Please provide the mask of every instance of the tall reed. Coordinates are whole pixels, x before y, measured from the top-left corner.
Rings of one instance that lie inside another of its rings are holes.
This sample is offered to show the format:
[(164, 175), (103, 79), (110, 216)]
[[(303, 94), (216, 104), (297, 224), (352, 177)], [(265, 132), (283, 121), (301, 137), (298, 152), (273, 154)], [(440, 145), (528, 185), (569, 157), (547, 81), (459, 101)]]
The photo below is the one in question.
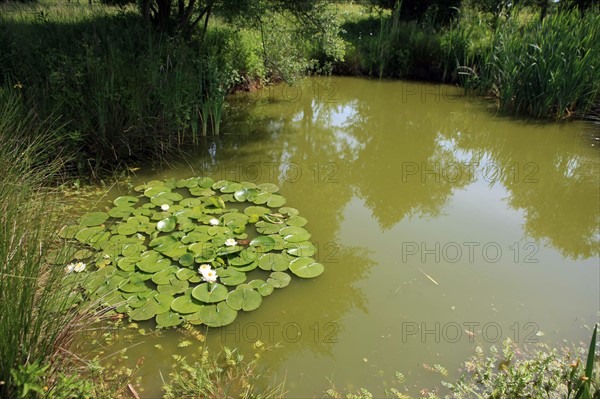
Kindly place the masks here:
[(476, 84), (481, 94), (490, 94), (497, 99), (500, 110), (509, 113), (529, 115), (538, 118), (564, 118), (575, 114), (582, 115), (589, 113), (598, 102), (600, 93), (600, 32), (597, 28), (600, 24), (600, 12), (588, 12), (582, 16), (575, 10), (556, 12), (548, 16), (541, 22), (536, 18), (523, 22), (514, 16), (502, 21), (489, 39), (488, 45), (478, 49), (476, 74), (471, 74), (469, 84)]
[[(72, 307), (74, 282), (68, 282), (62, 267), (49, 266), (48, 258), (56, 243), (56, 220), (53, 216), (53, 200), (42, 186), (55, 176), (63, 165), (59, 155), (45, 151), (56, 146), (56, 131), (51, 124), (36, 122), (32, 114), (24, 111), (18, 95), (5, 93), (0, 90), (0, 222), (0, 382), (0, 399), (16, 398), (16, 388), (11, 371), (33, 364), (58, 364), (72, 340), (76, 331), (84, 325), (87, 315)], [(66, 259), (59, 250), (56, 258), (59, 262)]]

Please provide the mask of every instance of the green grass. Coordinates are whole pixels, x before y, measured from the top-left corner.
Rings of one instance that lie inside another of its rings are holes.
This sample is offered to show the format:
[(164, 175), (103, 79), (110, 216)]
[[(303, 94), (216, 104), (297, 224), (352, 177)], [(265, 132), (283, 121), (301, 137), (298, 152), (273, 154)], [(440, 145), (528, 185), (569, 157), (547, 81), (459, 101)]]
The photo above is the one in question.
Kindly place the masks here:
[(436, 27), (432, 23), (403, 21), (397, 12), (378, 15), (363, 8), (363, 13), (351, 8), (343, 11), (346, 21), (343, 26), (346, 32), (344, 37), (349, 43), (345, 62), (338, 65), (336, 70), (341, 73), (459, 83), (467, 89), (494, 99), (503, 113), (539, 118), (563, 118), (589, 116), (599, 107), (600, 78), (600, 31), (596, 28), (600, 23), (600, 13), (591, 11), (582, 16), (578, 12), (555, 9), (540, 23), (539, 16), (529, 8), (515, 9), (510, 16), (493, 17), (467, 8), (462, 9), (459, 18), (448, 27)]
[(269, 385), (266, 376), (262, 374), (256, 358), (250, 361), (245, 360), (243, 356), (236, 351), (225, 348), (222, 353), (218, 354), (211, 353), (205, 349), (201, 352), (201, 358), (193, 364), (189, 364), (184, 358), (177, 356), (173, 371), (169, 375), (170, 379), (164, 386), (164, 399), (197, 398), (217, 399), (234, 397), (244, 399), (272, 399), (285, 397), (284, 383)]
[[(75, 285), (66, 279), (62, 267), (52, 267), (47, 260), (55, 245), (57, 219), (52, 217), (54, 205), (51, 195), (43, 188), (61, 169), (63, 161), (45, 150), (56, 144), (55, 127), (51, 123), (36, 121), (33, 115), (24, 111), (17, 96), (0, 92), (0, 168), (2, 172), (0, 176), (0, 381), (4, 382), (0, 387), (0, 399), (14, 398), (20, 384), (18, 376), (41, 369), (60, 362), (78, 330), (85, 326), (88, 316), (71, 308), (74, 296), (71, 290)], [(57, 251), (56, 260), (61, 262), (61, 251)]]
[[(543, 344), (525, 347), (519, 347), (509, 339), (504, 341), (501, 350), (492, 345), (486, 354), (481, 347), (476, 347), (476, 355), (464, 363), (463, 372), (457, 380), (450, 382), (442, 382), (446, 393), (438, 388), (422, 389), (420, 399), (492, 399), (515, 398), (548, 399), (594, 399), (600, 396), (600, 359), (595, 355), (597, 326), (593, 329), (591, 341), (588, 347), (567, 348), (553, 349)], [(404, 393), (410, 381), (402, 373), (396, 373), (397, 380), (394, 387), (386, 388), (385, 398), (410, 399), (413, 397)], [(351, 392), (341, 392), (333, 387), (327, 391), (328, 397), (335, 399), (373, 399), (373, 395), (364, 388)], [(434, 369), (445, 376), (445, 369), (437, 364)]]
[(399, 11), (379, 13), (365, 11), (361, 14), (355, 9), (343, 11), (346, 21), (343, 25), (345, 32), (344, 38), (349, 42), (344, 63), (337, 66), (337, 70), (343, 73), (370, 75), (380, 77), (402, 78), (438, 81), (443, 79), (443, 59), (440, 36), (433, 25), (427, 22), (419, 23), (412, 21), (401, 21)]
[(339, 43), (333, 36), (336, 28), (335, 18), (327, 19), (328, 27), (316, 35), (294, 23), (291, 16), (275, 12), (262, 14), (262, 26), (251, 20), (227, 21), (217, 15), (212, 19), (207, 33), (202, 38), (197, 35), (188, 40), (161, 34), (145, 26), (135, 7), (122, 8), (85, 2), (57, 3), (42, 1), (38, 3), (17, 4), (9, 3), (0, 4), (0, 82), (5, 89), (17, 87), (24, 106), (44, 118), (51, 117), (60, 120), (62, 141), (55, 150), (64, 149), (75, 154), (68, 170), (73, 174), (97, 177), (125, 166), (160, 159), (190, 144), (197, 144), (201, 135), (220, 134), (225, 95), (233, 91), (283, 79), (290, 80), (318, 64), (313, 58), (328, 61), (340, 54)]
[(588, 12), (582, 18), (577, 11), (555, 13), (546, 17), (541, 24), (536, 20), (522, 24), (513, 20), (506, 21), (500, 25), (492, 39), (488, 51), (484, 51), (481, 62), (481, 72), (478, 77), (481, 93), (490, 93), (498, 99), (500, 110), (509, 113), (530, 115), (537, 118), (564, 118), (576, 113), (586, 115), (598, 101), (600, 90), (600, 34), (596, 26), (600, 26), (600, 13)]

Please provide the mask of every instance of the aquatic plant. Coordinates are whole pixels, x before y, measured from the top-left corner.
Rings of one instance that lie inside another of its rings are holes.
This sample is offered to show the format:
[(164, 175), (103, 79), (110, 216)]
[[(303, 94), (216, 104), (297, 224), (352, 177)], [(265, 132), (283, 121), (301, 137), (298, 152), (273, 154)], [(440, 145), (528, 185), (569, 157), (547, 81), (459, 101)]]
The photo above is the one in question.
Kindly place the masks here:
[[(0, 181), (0, 399), (31, 396), (35, 391), (33, 381), (43, 374), (46, 379), (38, 391), (45, 386), (52, 390), (60, 376), (71, 371), (67, 365), (71, 355), (66, 351), (76, 335), (89, 326), (94, 316), (87, 307), (73, 308), (73, 304), (78, 295), (73, 281), (78, 273), (72, 274), (66, 280), (64, 270), (51, 267), (47, 259), (56, 242), (58, 205), (46, 185), (57, 177), (64, 165), (63, 158), (56, 154), (50, 155), (47, 150), (57, 144), (57, 128), (53, 122), (37, 120), (36, 115), (25, 107), (17, 94), (0, 90)], [(53, 253), (57, 261), (69, 261), (63, 251)], [(73, 268), (81, 269), (74, 263)]]
[(74, 261), (84, 261), (93, 266), (84, 286), (91, 297), (102, 301), (135, 321), (154, 319), (160, 327), (172, 327), (185, 322), (217, 327), (233, 323), (239, 311), (252, 311), (260, 306), (264, 297), (291, 283), (292, 274), (301, 278), (313, 278), (324, 272), (324, 266), (313, 259), (316, 249), (309, 239), (311, 234), (303, 227), (307, 222), (296, 209), (284, 206), (287, 200), (278, 193), (279, 188), (272, 183), (259, 184), (221, 180), (217, 182), (207, 177), (195, 177), (187, 179), (155, 180), (134, 188), (141, 195), (118, 197), (107, 212), (91, 212), (81, 218), (78, 225), (66, 226), (60, 234), (72, 248)]
[(598, 29), (592, 28), (600, 23), (600, 14), (591, 12), (581, 16), (577, 10), (556, 12), (548, 16), (541, 22), (527, 19), (525, 14), (519, 18), (517, 13), (502, 22), (497, 29), (493, 29), (482, 21), (482, 17), (465, 12), (458, 25), (444, 35), (448, 54), (453, 54), (458, 64), (457, 72), (467, 87), (475, 89), (478, 93), (491, 96), (497, 100), (499, 109), (504, 112), (532, 116), (536, 118), (565, 118), (573, 115), (582, 116), (589, 114), (597, 104), (600, 93), (600, 73), (597, 67), (600, 57), (600, 41)]

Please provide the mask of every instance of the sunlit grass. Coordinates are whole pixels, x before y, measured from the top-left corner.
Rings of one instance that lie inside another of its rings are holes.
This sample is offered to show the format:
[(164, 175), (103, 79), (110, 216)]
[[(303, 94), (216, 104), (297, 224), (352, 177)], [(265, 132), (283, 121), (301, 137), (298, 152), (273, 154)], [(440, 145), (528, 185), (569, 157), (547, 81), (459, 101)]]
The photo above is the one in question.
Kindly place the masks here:
[[(76, 332), (85, 327), (89, 316), (83, 308), (75, 310), (71, 306), (75, 297), (73, 281), (67, 282), (63, 268), (50, 265), (49, 258), (55, 247), (56, 229), (56, 219), (52, 217), (54, 209), (54, 202), (44, 185), (51, 181), (62, 168), (62, 160), (59, 154), (50, 154), (45, 151), (56, 143), (55, 130), (51, 123), (35, 121), (34, 115), (24, 110), (17, 95), (0, 92), (0, 171), (0, 275), (0, 382), (0, 398), (15, 398), (17, 388), (11, 372), (24, 367), (46, 364), (58, 365), (73, 339)], [(53, 258), (61, 262), (62, 254), (59, 249)]]

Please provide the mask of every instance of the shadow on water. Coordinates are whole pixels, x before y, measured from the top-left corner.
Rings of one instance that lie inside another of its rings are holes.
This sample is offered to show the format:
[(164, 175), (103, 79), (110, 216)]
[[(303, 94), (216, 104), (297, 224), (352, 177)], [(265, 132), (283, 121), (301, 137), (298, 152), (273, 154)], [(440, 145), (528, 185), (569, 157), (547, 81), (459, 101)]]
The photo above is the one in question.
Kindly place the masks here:
[[(280, 347), (263, 354), (264, 363), (279, 377), (286, 375), (290, 397), (312, 397), (329, 388), (328, 377), (339, 385), (365, 386), (378, 391), (399, 370), (409, 376), (411, 393), (449, 378), (433, 374), (424, 365), (438, 363), (455, 371), (477, 345), (488, 345), (508, 336), (523, 344), (523, 336), (541, 337), (544, 331), (548, 342), (584, 339), (589, 335), (580, 325), (595, 319), (598, 305), (589, 299), (599, 295), (598, 279), (600, 162), (597, 149), (585, 137), (585, 126), (578, 124), (541, 124), (490, 116), (485, 103), (463, 97), (458, 89), (440, 85), (345, 78), (314, 78), (294, 87), (278, 86), (230, 97), (221, 137), (207, 140), (204, 146), (172, 170), (141, 172), (137, 181), (208, 174), (214, 178), (278, 184), (289, 205), (298, 208), (308, 220), (313, 242), (319, 247), (318, 260), (326, 266), (326, 273), (314, 280), (293, 280), (291, 286), (266, 298), (259, 311), (239, 315), (234, 324), (207, 332), (208, 347), (236, 347), (249, 354), (256, 339)], [(148, 399), (160, 393), (159, 372), (168, 373), (172, 354), (190, 354), (192, 350), (176, 347), (181, 334), (172, 330), (157, 338), (137, 337), (145, 343), (130, 349), (129, 357), (147, 357), (144, 384)], [(474, 261), (430, 249), (464, 242), (493, 243), (505, 256), (491, 260), (479, 251)], [(477, 322), (473, 341), (463, 334), (460, 340), (449, 342), (437, 327)], [(424, 326), (434, 335), (406, 335), (406, 326)], [(497, 340), (486, 339), (486, 322), (502, 328)], [(408, 247), (429, 249), (430, 253), (407, 253)], [(516, 243), (522, 252), (534, 244), (535, 253), (515, 253)], [(522, 326), (534, 326), (533, 334)]]

